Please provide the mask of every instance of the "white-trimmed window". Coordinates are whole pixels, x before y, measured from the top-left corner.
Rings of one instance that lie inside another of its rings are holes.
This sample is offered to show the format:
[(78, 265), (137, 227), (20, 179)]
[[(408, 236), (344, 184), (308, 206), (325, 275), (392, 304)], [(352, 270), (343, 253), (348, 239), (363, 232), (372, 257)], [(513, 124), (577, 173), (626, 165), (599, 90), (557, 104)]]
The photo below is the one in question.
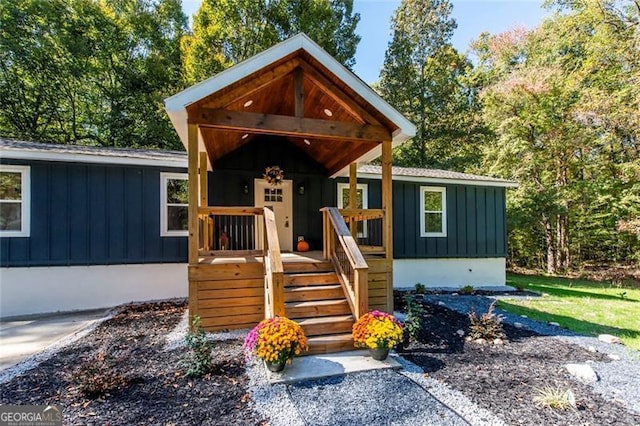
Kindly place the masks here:
[(447, 233), (446, 206), (446, 188), (442, 187), (420, 186), (420, 237), (446, 237)]
[[(368, 184), (356, 184), (356, 209), (368, 209)], [(339, 209), (348, 208), (349, 204), (349, 183), (338, 183), (338, 197), (337, 204)], [(360, 238), (367, 238), (367, 221), (357, 222), (358, 232), (357, 236)]]
[(184, 173), (160, 173), (161, 189), (160, 205), (161, 219), (161, 236), (188, 236), (188, 174)]
[(5, 237), (30, 237), (30, 203), (31, 199), (30, 180), (30, 166), (0, 165), (0, 236)]

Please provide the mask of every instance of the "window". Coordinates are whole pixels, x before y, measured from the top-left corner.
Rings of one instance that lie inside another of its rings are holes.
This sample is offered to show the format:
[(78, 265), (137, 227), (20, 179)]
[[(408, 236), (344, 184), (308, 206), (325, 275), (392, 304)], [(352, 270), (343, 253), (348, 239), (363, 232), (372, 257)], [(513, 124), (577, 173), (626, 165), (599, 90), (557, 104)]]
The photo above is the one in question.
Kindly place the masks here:
[[(368, 184), (357, 184), (356, 188), (356, 209), (368, 209)], [(338, 209), (348, 208), (349, 204), (349, 184), (343, 183), (338, 183)], [(358, 232), (357, 236), (360, 238), (367, 238), (367, 221), (357, 222)]]
[(161, 236), (188, 236), (188, 175), (180, 173), (161, 173)]
[(0, 165), (0, 236), (7, 237), (30, 237), (30, 167), (24, 166)]
[(446, 237), (446, 188), (442, 187), (434, 187), (422, 186), (420, 189), (420, 204), (421, 214), (420, 218), (421, 226), (421, 237)]
[(283, 190), (279, 188), (265, 188), (264, 191), (264, 201), (267, 202), (282, 202), (283, 200)]

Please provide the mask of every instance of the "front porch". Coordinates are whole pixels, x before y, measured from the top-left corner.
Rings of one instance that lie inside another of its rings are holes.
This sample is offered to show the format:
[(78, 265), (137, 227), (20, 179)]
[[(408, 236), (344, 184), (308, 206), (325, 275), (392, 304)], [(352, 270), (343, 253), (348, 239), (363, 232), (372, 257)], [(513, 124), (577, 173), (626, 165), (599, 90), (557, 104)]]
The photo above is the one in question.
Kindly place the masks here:
[[(167, 112), (188, 150), (189, 315), (199, 315), (205, 328), (211, 330), (251, 327), (266, 317), (287, 316), (303, 325), (314, 353), (352, 349), (351, 327), (355, 320), (371, 309), (393, 311), (392, 259), (393, 255), (391, 149), (415, 134), (415, 127), (385, 102), (360, 80), (304, 35), (299, 35), (166, 100)], [(377, 209), (363, 209), (358, 200), (357, 164), (381, 158), (382, 174)], [(348, 191), (340, 195), (343, 208), (337, 209), (336, 176), (349, 176)], [(314, 252), (304, 254), (292, 253), (299, 236), (308, 236)], [(277, 165), (287, 173), (276, 183), (262, 178), (263, 172)]]

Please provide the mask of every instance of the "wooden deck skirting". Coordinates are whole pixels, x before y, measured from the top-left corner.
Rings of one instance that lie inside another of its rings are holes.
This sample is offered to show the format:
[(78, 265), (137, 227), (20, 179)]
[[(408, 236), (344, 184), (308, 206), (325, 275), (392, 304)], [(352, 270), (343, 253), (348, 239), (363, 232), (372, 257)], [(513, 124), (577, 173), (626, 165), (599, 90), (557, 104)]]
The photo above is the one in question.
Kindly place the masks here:
[[(192, 309), (191, 315), (200, 315), (203, 328), (209, 331), (218, 331), (228, 329), (240, 329), (252, 327), (265, 317), (264, 276), (263, 259), (261, 255), (241, 255), (229, 253), (232, 257), (219, 257), (200, 256), (200, 264), (188, 266), (190, 288), (194, 293), (189, 295)], [(365, 257), (369, 267), (368, 282), (369, 310), (388, 311), (390, 305), (386, 296), (392, 272), (392, 261), (378, 256)], [(306, 264), (310, 270), (313, 264), (324, 262), (322, 252), (311, 252), (304, 254), (282, 253), (282, 264)]]

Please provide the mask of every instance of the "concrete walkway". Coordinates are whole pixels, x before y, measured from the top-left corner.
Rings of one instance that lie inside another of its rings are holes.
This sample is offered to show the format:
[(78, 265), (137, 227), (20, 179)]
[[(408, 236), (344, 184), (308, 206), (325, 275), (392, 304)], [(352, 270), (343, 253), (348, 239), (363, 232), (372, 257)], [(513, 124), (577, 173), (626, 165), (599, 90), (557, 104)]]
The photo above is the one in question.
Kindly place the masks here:
[(30, 316), (21, 318), (15, 318), (0, 322), (0, 371), (6, 369), (43, 350), (61, 340), (82, 330), (106, 316), (106, 309), (95, 310)]

